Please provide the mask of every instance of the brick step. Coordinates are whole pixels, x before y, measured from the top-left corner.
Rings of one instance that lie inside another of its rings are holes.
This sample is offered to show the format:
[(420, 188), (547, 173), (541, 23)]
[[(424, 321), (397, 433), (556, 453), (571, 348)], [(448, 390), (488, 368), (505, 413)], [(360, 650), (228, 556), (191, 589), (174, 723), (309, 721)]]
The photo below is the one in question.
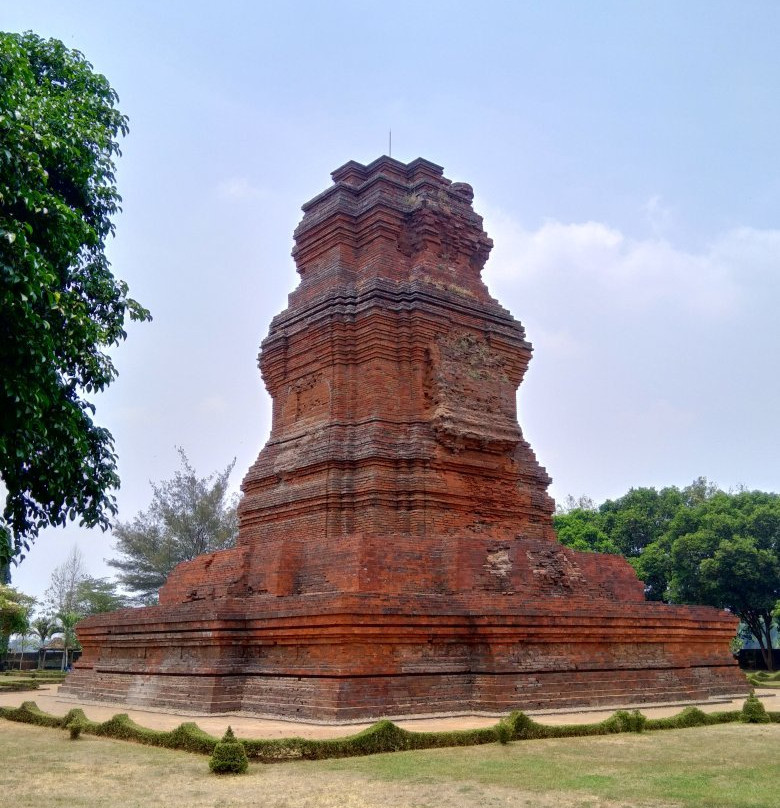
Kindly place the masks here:
[(680, 670), (641, 671), (604, 675), (600, 672), (560, 672), (524, 676), (456, 675), (437, 675), (361, 678), (252, 677), (133, 675), (76, 669), (61, 687), (63, 695), (117, 703), (119, 712), (124, 705), (196, 710), (200, 712), (231, 712), (240, 710), (289, 718), (359, 720), (380, 715), (482, 712), (505, 714), (514, 709), (533, 710), (556, 710), (589, 706), (686, 701), (739, 690), (738, 682), (730, 682), (731, 677), (702, 677), (695, 671)]

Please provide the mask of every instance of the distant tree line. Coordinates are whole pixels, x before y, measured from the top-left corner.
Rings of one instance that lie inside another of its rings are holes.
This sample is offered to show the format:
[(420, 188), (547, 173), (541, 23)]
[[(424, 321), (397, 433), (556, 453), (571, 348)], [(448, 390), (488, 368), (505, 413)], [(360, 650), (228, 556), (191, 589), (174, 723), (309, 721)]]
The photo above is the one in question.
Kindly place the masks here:
[(73, 651), (80, 649), (74, 627), (81, 618), (97, 613), (112, 611), (128, 605), (129, 598), (119, 591), (116, 584), (110, 580), (95, 578), (89, 575), (81, 552), (75, 545), (65, 561), (54, 569), (42, 603), (8, 585), (0, 585), (0, 663), (6, 660), (11, 637), (15, 635), (18, 648), (22, 653), (29, 647), (38, 648), (38, 667), (44, 667), (46, 651), (54, 638), (61, 638), (63, 653), (61, 663), (63, 670), (68, 666)]
[(80, 648), (75, 630), (78, 621), (87, 616), (156, 601), (157, 591), (177, 564), (202, 554), (233, 546), (237, 536), (237, 498), (228, 493), (229, 477), (235, 461), (219, 472), (201, 478), (192, 467), (184, 451), (179, 449), (182, 467), (168, 480), (152, 484), (152, 504), (128, 523), (116, 523), (114, 531), (119, 557), (107, 561), (118, 570), (117, 581), (90, 575), (82, 552), (74, 546), (65, 561), (54, 569), (42, 603), (8, 585), (0, 584), (0, 663), (5, 661), (12, 636), (21, 650), (36, 644), (39, 650), (39, 667), (43, 666), (47, 644), (60, 635), (63, 646), (62, 668), (68, 667), (71, 652)]
[(682, 604), (705, 604), (729, 610), (745, 624), (757, 641), (768, 669), (772, 669), (772, 624), (780, 615), (780, 494), (743, 490), (724, 492), (703, 477), (684, 488), (633, 488), (625, 495), (597, 506), (588, 497), (568, 498), (554, 516), (555, 529), (562, 543), (577, 550), (624, 554), (644, 582), (647, 599)]

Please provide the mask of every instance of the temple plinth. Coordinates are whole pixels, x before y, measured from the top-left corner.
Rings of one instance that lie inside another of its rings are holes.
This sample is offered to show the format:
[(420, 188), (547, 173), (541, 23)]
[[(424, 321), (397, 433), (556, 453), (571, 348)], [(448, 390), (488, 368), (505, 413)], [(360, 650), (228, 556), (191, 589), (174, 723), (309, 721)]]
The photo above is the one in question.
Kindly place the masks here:
[(575, 552), (558, 544), (553, 530), (549, 478), (525, 440), (517, 420), (516, 395), (532, 354), (523, 327), (491, 297), (480, 275), (492, 245), (472, 207), (472, 187), (445, 179), (441, 167), (422, 159), (405, 164), (384, 156), (367, 166), (351, 161), (333, 173), (334, 185), (305, 205), (293, 253), (301, 280), (261, 346), (260, 369), (274, 405), (270, 438), (244, 479), (237, 547), (179, 565), (161, 590), (159, 606), (95, 616), (78, 624), (84, 653), (62, 690), (80, 697), (208, 711), (244, 710), (285, 717), (343, 720), (389, 715), (471, 712), (682, 700), (746, 692), (745, 682), (727, 649), (737, 621), (716, 609), (644, 602), (643, 586), (623, 557)]

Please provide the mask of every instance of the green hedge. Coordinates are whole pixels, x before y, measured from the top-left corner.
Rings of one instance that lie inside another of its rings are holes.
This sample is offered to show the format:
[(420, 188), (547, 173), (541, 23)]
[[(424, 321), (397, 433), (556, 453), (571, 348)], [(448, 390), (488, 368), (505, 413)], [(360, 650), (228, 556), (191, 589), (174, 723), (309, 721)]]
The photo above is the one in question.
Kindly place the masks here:
[(34, 670), (28, 671), (22, 671), (14, 670), (12, 671), (5, 671), (0, 678), (0, 692), (16, 692), (28, 690), (38, 690), (41, 684), (53, 684), (60, 683), (66, 675), (59, 672), (46, 672)]
[[(263, 762), (276, 762), (297, 759), (313, 760), (359, 756), (388, 752), (475, 745), (489, 743), (548, 738), (578, 737), (703, 726), (742, 721), (746, 722), (767, 721), (780, 724), (780, 712), (767, 712), (758, 700), (748, 698), (742, 710), (706, 713), (695, 707), (687, 707), (677, 714), (668, 718), (649, 719), (640, 712), (620, 710), (599, 723), (551, 725), (538, 723), (523, 712), (515, 711), (491, 727), (469, 730), (434, 732), (410, 732), (387, 720), (381, 720), (359, 733), (341, 738), (321, 739), (288, 738), (275, 740), (241, 739), (248, 758)], [(81, 733), (113, 738), (196, 753), (212, 755), (219, 740), (202, 730), (195, 723), (187, 722), (170, 731), (153, 730), (138, 725), (125, 714), (118, 714), (103, 723), (88, 720), (80, 708), (71, 709), (64, 717), (53, 716), (40, 710), (34, 702), (26, 701), (19, 708), (0, 707), (0, 718), (41, 726), (67, 729), (78, 725)]]
[(56, 680), (61, 681), (68, 675), (64, 672), (59, 670), (49, 669), (30, 669), (18, 670), (17, 667), (12, 669), (8, 669), (2, 672), (2, 676), (7, 677), (24, 678), (28, 678), (44, 680)]
[(746, 674), (746, 677), (749, 683), (754, 687), (780, 688), (780, 672), (759, 671)]
[(0, 680), (0, 692), (15, 692), (33, 690), (39, 689), (40, 685), (37, 681), (28, 679), (13, 679), (6, 681)]
[(242, 740), (249, 758), (268, 762), (295, 759), (313, 760), (360, 756), (384, 752), (475, 745), (500, 741), (498, 726), (471, 730), (435, 732), (409, 732), (384, 718), (357, 734), (341, 738), (319, 739), (290, 738), (274, 740)]
[(195, 723), (187, 722), (170, 731), (164, 731), (149, 729), (136, 724), (127, 714), (118, 714), (103, 723), (89, 720), (80, 708), (74, 708), (62, 717), (53, 716), (40, 710), (34, 702), (26, 701), (19, 708), (0, 707), (0, 716), (13, 721), (55, 728), (65, 728), (74, 723), (80, 723), (82, 733), (131, 741), (144, 744), (182, 750), (204, 754), (212, 754), (217, 739), (200, 729)]

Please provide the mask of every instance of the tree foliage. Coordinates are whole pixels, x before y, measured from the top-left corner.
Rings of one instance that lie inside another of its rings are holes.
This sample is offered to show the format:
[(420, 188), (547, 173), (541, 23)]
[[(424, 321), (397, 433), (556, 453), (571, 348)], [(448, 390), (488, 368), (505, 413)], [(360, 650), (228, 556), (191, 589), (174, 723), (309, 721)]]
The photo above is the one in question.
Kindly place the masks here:
[(632, 489), (622, 497), (616, 500), (607, 500), (599, 509), (603, 522), (603, 527), (622, 554), (628, 557), (637, 557), (650, 544), (661, 536), (674, 516), (685, 500), (685, 493), (674, 487), (668, 487), (657, 491), (653, 488), (640, 488)]
[(49, 585), (45, 593), (45, 603), (50, 613), (77, 611), (78, 589), (83, 580), (87, 579), (87, 570), (83, 555), (78, 547), (74, 545), (63, 563), (54, 568), (51, 575)]
[(183, 450), (179, 449), (182, 467), (171, 479), (157, 484), (151, 483), (153, 494), (150, 508), (136, 515), (131, 522), (117, 523), (113, 531), (121, 557), (109, 560), (109, 565), (119, 570), (118, 579), (124, 588), (136, 594), (139, 600), (146, 602), (152, 601), (174, 567), (180, 562), (190, 560), (201, 554), (231, 547), (235, 544), (237, 533), (236, 500), (228, 496), (228, 482), (235, 460), (224, 471), (202, 478), (197, 475)]
[(718, 493), (706, 500), (679, 513), (672, 522), (666, 535), (655, 544), (658, 556), (667, 558), (667, 593), (670, 601), (684, 603), (703, 603), (728, 609), (746, 624), (759, 644), (768, 668), (772, 670), (771, 637), (773, 613), (780, 599), (780, 495), (754, 491), (742, 491), (735, 494)]
[(717, 488), (703, 478), (699, 478), (683, 489), (672, 486), (657, 490), (651, 487), (632, 488), (623, 496), (615, 500), (607, 500), (597, 507), (589, 497), (567, 498), (564, 507), (558, 510), (554, 518), (554, 525), (562, 543), (580, 550), (619, 553), (630, 559), (639, 557), (649, 545), (658, 540), (668, 529), (672, 520), (680, 510), (705, 501), (717, 492)]
[(771, 626), (780, 605), (780, 495), (755, 491), (722, 492), (702, 477), (685, 488), (633, 488), (624, 496), (589, 509), (578, 507), (555, 515), (555, 526), (562, 543), (580, 550), (619, 552), (629, 559), (645, 584), (647, 598), (678, 603), (699, 603), (727, 609), (742, 620), (759, 644), (768, 667), (772, 667)]
[(72, 613), (82, 617), (98, 613), (113, 611), (128, 605), (128, 598), (118, 591), (118, 583), (102, 578), (96, 578), (88, 574), (83, 555), (75, 544), (64, 562), (56, 567), (51, 574), (50, 583), (45, 594), (46, 606), (50, 614)]
[(118, 586), (116, 582), (103, 578), (96, 578), (88, 576), (78, 584), (75, 611), (82, 616), (87, 616), (100, 613), (110, 612), (129, 606), (129, 598), (125, 595), (118, 591)]
[(69, 667), (71, 658), (71, 651), (81, 649), (75, 630), (76, 625), (83, 616), (75, 611), (63, 611), (56, 614), (56, 618), (58, 622), (57, 633), (63, 634), (63, 653), (61, 665), (61, 669), (65, 670)]
[(554, 524), (559, 540), (564, 544), (576, 550), (620, 554), (620, 549), (605, 531), (602, 526), (602, 517), (596, 510), (583, 508), (579, 506), (564, 513), (555, 513)]
[(104, 76), (95, 73), (82, 54), (53, 39), (45, 40), (31, 34), (0, 33), (0, 475), (8, 491), (0, 528), (0, 564), (22, 556), (41, 528), (79, 518), (82, 524), (106, 529), (117, 508), (111, 491), (119, 486), (112, 435), (93, 421), (94, 407), (84, 396), (104, 389), (117, 375), (107, 349), (125, 340), (125, 318), (145, 320), (150, 314), (128, 295), (128, 285), (113, 276), (104, 250), (120, 200), (115, 184), (115, 157), (119, 154), (118, 137), (127, 133), (127, 119), (114, 107), (118, 97)]
[(37, 639), (39, 651), (38, 666), (39, 670), (45, 667), (46, 642), (50, 639), (60, 630), (53, 616), (43, 614), (31, 621), (30, 626), (32, 635)]
[(20, 592), (11, 586), (0, 584), (0, 660), (5, 660), (8, 650), (8, 644), (12, 634), (29, 632), (31, 614), (35, 603), (35, 599)]

